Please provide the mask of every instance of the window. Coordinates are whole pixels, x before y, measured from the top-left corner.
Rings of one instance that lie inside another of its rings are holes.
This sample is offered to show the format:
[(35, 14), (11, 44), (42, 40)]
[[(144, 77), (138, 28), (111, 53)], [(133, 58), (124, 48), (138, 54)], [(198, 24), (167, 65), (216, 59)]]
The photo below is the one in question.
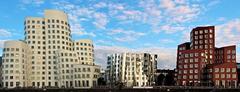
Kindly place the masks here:
[(221, 78), (225, 78), (225, 74), (221, 74)]
[(227, 55), (227, 59), (231, 59), (231, 55)]
[(235, 59), (235, 55), (232, 55), (232, 59)]
[(198, 34), (198, 31), (193, 32), (196, 34)]
[(184, 70), (183, 73), (186, 74), (187, 74), (187, 70)]
[(183, 79), (187, 79), (187, 76), (185, 75), (183, 75)]
[(193, 68), (193, 64), (190, 64), (190, 68)]
[(194, 75), (194, 79), (198, 79), (198, 75)]
[(191, 73), (193, 73), (193, 70), (188, 71)]
[(232, 78), (236, 78), (236, 74), (232, 74)]
[(198, 55), (198, 53), (195, 53), (195, 57), (199, 56)]
[(213, 35), (211, 34), (208, 35), (210, 36), (208, 37), (213, 38)]
[(205, 33), (208, 33), (208, 30), (204, 30)]
[(197, 73), (198, 73), (198, 70), (196, 68), (194, 72)]
[(226, 72), (230, 72), (230, 68), (228, 68), (227, 67)]
[(225, 68), (221, 68), (221, 72), (224, 72), (225, 70)]
[(190, 74), (189, 79), (193, 79), (193, 75), (191, 75)]
[(232, 54), (235, 54), (237, 52), (234, 50), (232, 50)]
[(214, 31), (211, 29), (210, 28), (209, 33), (212, 33)]
[(195, 41), (195, 44), (198, 44), (198, 41)]
[(198, 68), (198, 64), (194, 64), (194, 67), (197, 68)]
[(231, 76), (232, 75), (228, 74), (227, 73), (226, 78), (231, 78)]
[(219, 68), (215, 68), (215, 72), (219, 72)]
[(215, 74), (215, 78), (219, 78), (219, 74)]
[(198, 62), (198, 58), (194, 58), (196, 59), (193, 61)]
[(236, 72), (236, 68), (232, 68), (232, 71), (233, 73)]
[(188, 68), (188, 65), (184, 65), (184, 68)]

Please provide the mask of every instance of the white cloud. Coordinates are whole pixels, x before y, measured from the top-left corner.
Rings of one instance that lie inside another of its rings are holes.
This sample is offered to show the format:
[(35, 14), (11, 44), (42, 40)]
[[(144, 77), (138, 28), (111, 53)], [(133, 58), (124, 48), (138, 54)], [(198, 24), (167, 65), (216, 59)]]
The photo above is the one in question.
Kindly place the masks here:
[(191, 21), (198, 16), (199, 16), (202, 10), (202, 7), (198, 4), (190, 4), (186, 1), (172, 0), (162, 0), (160, 4), (160, 6), (164, 8), (166, 11), (164, 12), (166, 17), (167, 16), (168, 16), (167, 19), (169, 22), (176, 23), (180, 23), (189, 22)]
[(0, 36), (3, 37), (8, 37), (12, 36), (12, 33), (5, 29), (0, 29)]
[(221, 22), (223, 21), (226, 21), (226, 18), (224, 17), (220, 17), (216, 20)]
[(160, 43), (164, 44), (176, 42), (174, 40), (170, 39), (160, 39)]
[(131, 30), (116, 29), (111, 30), (108, 34), (108, 35), (114, 36), (114, 39), (121, 42), (128, 42), (137, 40), (139, 37), (146, 35), (146, 33), (133, 31)]
[(107, 55), (115, 53), (130, 52), (143, 52), (141, 53), (145, 52), (154, 54), (158, 54), (158, 68), (162, 68), (160, 69), (166, 68), (171, 69), (175, 68), (176, 62), (176, 58), (174, 58), (172, 57), (176, 57), (176, 49), (170, 48), (164, 48), (154, 47), (146, 48), (132, 49), (121, 47), (111, 46), (113, 47), (109, 46), (95, 46), (95, 59), (96, 63), (102, 66), (102, 68), (106, 68), (107, 60)]
[(43, 0), (20, 0), (20, 4), (19, 5), (20, 9), (24, 10), (28, 8), (27, 7), (31, 5), (32, 6), (38, 6), (36, 7), (40, 6), (46, 2)]
[(160, 4), (161, 3), (160, 7), (161, 6), (163, 8), (168, 9), (166, 10), (171, 10), (175, 8), (175, 2), (174, 4), (173, 0), (161, 0)]
[(21, 0), (23, 4), (31, 4), (40, 5), (44, 3), (44, 0)]
[(220, 0), (212, 0), (208, 3), (208, 7), (213, 6), (220, 3)]
[(107, 7), (107, 4), (104, 2), (100, 2), (96, 4), (93, 6), (96, 8), (103, 8)]
[[(90, 32), (85, 30), (84, 26), (82, 26), (82, 23), (89, 22), (89, 20), (95, 20), (91, 23), (93, 24), (98, 28), (104, 29), (108, 22), (107, 15), (103, 13), (97, 12), (94, 10), (90, 8), (85, 7), (81, 7), (79, 6), (66, 1), (62, 1), (60, 2), (54, 2), (53, 4), (59, 9), (63, 10), (67, 12), (69, 18), (72, 31), (72, 34), (77, 35), (85, 35), (93, 37), (96, 37), (96, 34), (94, 32)], [(100, 7), (99, 5), (98, 7)]]
[(164, 32), (168, 34), (175, 33), (179, 31), (181, 31), (185, 30), (185, 27), (181, 26), (167, 25), (163, 25), (161, 26), (154, 26), (153, 28), (153, 32), (157, 33), (162, 32)]
[(94, 21), (93, 23), (96, 27), (101, 29), (105, 29), (108, 22), (107, 15), (103, 13), (94, 13), (94, 15), (93, 15), (95, 19), (95, 23)]
[(219, 46), (231, 45), (235, 45), (240, 44), (240, 36), (239, 38), (240, 32), (240, 19), (234, 19), (236, 20), (232, 20), (220, 25), (217, 25), (215, 31), (216, 29), (216, 45)]
[(72, 24), (71, 30), (72, 28), (72, 34), (77, 35), (85, 35), (93, 37), (97, 37), (95, 36), (97, 35), (92, 32), (88, 32), (84, 31), (84, 28), (78, 23), (74, 23), (76, 24)]

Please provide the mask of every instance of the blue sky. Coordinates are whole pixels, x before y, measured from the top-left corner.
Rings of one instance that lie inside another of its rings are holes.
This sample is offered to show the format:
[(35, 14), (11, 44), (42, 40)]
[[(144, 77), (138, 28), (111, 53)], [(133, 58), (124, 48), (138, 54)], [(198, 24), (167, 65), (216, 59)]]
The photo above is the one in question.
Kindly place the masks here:
[[(88, 38), (93, 40), (95, 44), (96, 63), (105, 67), (107, 54), (126, 51), (138, 51), (155, 53), (159, 55), (159, 59), (158, 68), (174, 68), (176, 60), (176, 49), (177, 45), (186, 41), (189, 41), (189, 33), (191, 29), (197, 26), (213, 25), (216, 26), (216, 46), (219, 47), (229, 45), (237, 45), (237, 54), (240, 53), (239, 45), (240, 41), (240, 23), (239, 0), (216, 0), (5, 0), (0, 2), (0, 48), (3, 48), (3, 42), (7, 40), (16, 40), (24, 38), (23, 32), (24, 34), (23, 23), (26, 16), (37, 16), (42, 17), (44, 9), (57, 9), (65, 11), (68, 15), (71, 26), (73, 39), (75, 40)], [(239, 55), (236, 60), (240, 62)]]

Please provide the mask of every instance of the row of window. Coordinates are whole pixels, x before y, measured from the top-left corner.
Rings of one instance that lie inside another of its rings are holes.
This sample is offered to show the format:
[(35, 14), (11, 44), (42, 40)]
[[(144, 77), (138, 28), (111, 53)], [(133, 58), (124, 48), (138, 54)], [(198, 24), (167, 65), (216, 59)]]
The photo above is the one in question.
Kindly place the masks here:
[[(70, 50), (70, 51), (73, 49), (68, 46), (57, 46), (53, 45), (52, 44), (52, 49), (50, 45), (49, 47), (48, 45), (48, 49), (51, 49), (56, 50), (57, 49)], [(35, 49), (40, 51), (37, 51), (37, 54), (41, 54), (42, 51), (42, 54), (46, 54), (46, 52), (41, 50), (40, 52), (41, 46), (31, 46), (31, 49)], [(45, 46), (42, 47), (45, 51), (46, 47)], [(33, 50), (33, 55), (35, 53)], [(49, 52), (49, 54), (50, 54), (50, 53)]]
[(236, 78), (236, 74), (215, 74), (215, 78)]
[(199, 55), (204, 56), (206, 54), (202, 53), (196, 53), (198, 52), (194, 53), (187, 53), (183, 54), (185, 53), (182, 54), (180, 51), (179, 54), (182, 59), (183, 58), (194, 57), (198, 57)]
[[(213, 39), (213, 35), (211, 34), (207, 34), (203, 35), (196, 35), (194, 36), (194, 40), (205, 39)], [(191, 37), (191, 42), (193, 39), (193, 34)]]
[[(201, 39), (205, 39), (203, 38), (208, 39), (210, 38), (211, 40), (213, 37), (213, 35), (211, 34), (206, 34), (204, 35), (200, 35), (194, 36), (195, 41), (196, 40)], [(192, 37), (193, 37), (193, 36), (192, 35)], [(192, 40), (192, 39), (191, 38), (191, 40)]]
[(22, 52), (26, 51), (24, 49), (14, 48), (4, 48), (3, 51), (4, 52), (12, 51), (10, 52), (14, 51), (18, 51), (17, 52), (21, 50), (22, 50)]
[(88, 56), (93, 56), (93, 54), (91, 53), (84, 52), (86, 53), (80, 52), (82, 53), (77, 52), (77, 54), (83, 56), (84, 55), (86, 56), (90, 55)]
[[(87, 48), (79, 47), (75, 47), (75, 50), (82, 50), (83, 52), (83, 50), (87, 51)], [(89, 51), (93, 51), (92, 48), (88, 48)]]
[(178, 70), (178, 74), (189, 74), (190, 72), (190, 74), (194, 73), (198, 73), (199, 72), (198, 69), (191, 69), (189, 70), (185, 70), (181, 71), (183, 70)]
[[(3, 70), (4, 75), (11, 74), (21, 74), (19, 73), (24, 74), (26, 73), (24, 71), (20, 72), (19, 70), (11, 70), (7, 69), (9, 70)], [(9, 66), (12, 67), (14, 66)], [(18, 65), (18, 67), (19, 67), (19, 66)]]
[[(19, 60), (20, 59), (2, 59), (2, 63), (6, 64), (5, 63), (7, 64), (12, 63), (20, 63)], [(24, 63), (25, 61), (23, 58), (21, 63)]]
[(199, 79), (198, 75), (181, 75), (183, 76), (179, 75), (178, 74), (178, 79)]
[[(3, 79), (6, 80), (18, 80), (23, 79), (24, 81), (25, 77), (24, 76), (20, 77), (21, 76), (4, 76)], [(14, 77), (15, 77), (15, 78), (14, 79)]]
[[(37, 29), (42, 28), (44, 30), (47, 28), (44, 26), (41, 27), (40, 25), (26, 25), (24, 29), (26, 30), (31, 29)], [(61, 28), (63, 30), (68, 30), (70, 33), (70, 28), (58, 25), (49, 25), (46, 27), (51, 28), (56, 28), (60, 29)]]
[(231, 72), (235, 73), (236, 72), (236, 68), (214, 68), (214, 72), (217, 72), (215, 73), (220, 72)]
[[(227, 50), (227, 54), (236, 54), (236, 50)], [(215, 53), (218, 54), (223, 54), (224, 53), (223, 50), (216, 50)]]
[[(58, 30), (54, 31), (56, 30), (48, 30), (48, 35), (51, 33), (55, 33), (60, 34), (61, 31), (61, 34), (64, 34), (68, 36), (71, 36), (70, 32), (62, 31)], [(33, 33), (31, 34), (35, 34), (36, 33), (35, 30), (30, 31), (29, 29), (27, 32), (29, 34)], [(41, 33), (45, 35), (47, 33), (45, 31), (41, 31), (43, 32)], [(26, 34), (26, 33), (25, 32), (25, 34)]]
[[(11, 87), (16, 86), (14, 87), (20, 86), (20, 82), (7, 82), (3, 82), (3, 84), (5, 87), (9, 87), (10, 86)], [(15, 83), (15, 85), (13, 84)]]
[(91, 69), (89, 68), (75, 68), (75, 70), (74, 68), (75, 72), (91, 72)]
[(195, 29), (194, 34), (198, 35), (197, 34), (209, 33), (213, 33), (213, 30), (211, 29), (207, 30), (209, 29), (204, 29), (206, 30), (196, 30)]
[[(71, 41), (71, 39), (70, 38), (66, 36), (67, 37), (63, 36), (55, 35), (50, 36), (52, 35), (48, 35), (48, 39), (51, 39), (51, 40), (48, 40), (51, 41), (52, 40), (55, 41), (55, 40), (52, 39), (55, 39), (60, 39), (60, 36), (62, 41), (64, 39), (65, 39), (69, 41)], [(37, 36), (37, 39), (35, 35), (31, 35), (33, 36), (26, 36), (28, 37), (25, 39), (31, 40), (35, 40), (33, 39), (40, 40), (41, 40), (41, 36)], [(44, 36), (42, 38), (45, 42), (46, 37)]]
[(94, 46), (92, 44), (88, 43), (76, 42), (77, 47), (78, 45), (85, 46)]
[(213, 42), (213, 40), (209, 39), (211, 40), (202, 40), (194, 41), (194, 43), (195, 45), (200, 44), (210, 44), (208, 43), (212, 44)]
[[(89, 80), (82, 80), (82, 83), (79, 79), (78, 81), (75, 81), (75, 87), (89, 87), (90, 85)], [(96, 86), (97, 84), (97, 82), (95, 81), (93, 81), (93, 86)]]
[[(27, 20), (23, 23), (26, 24), (45, 24), (45, 21), (39, 20)], [(48, 18), (47, 23), (59, 23), (63, 24), (68, 25), (68, 23), (62, 20), (54, 19), (49, 19)]]
[[(41, 82), (32, 82), (32, 86), (38, 86), (39, 87), (41, 83)], [(42, 82), (42, 87), (43, 86), (45, 86), (45, 82)], [(48, 82), (48, 86), (51, 86), (51, 82)], [(58, 82), (55, 82), (55, 86), (58, 86)]]
[[(31, 80), (45, 80), (46, 78), (47, 77), (42, 77), (42, 78), (38, 76), (39, 77), (31, 77)], [(48, 77), (48, 80), (53, 80), (51, 79), (57, 80), (59, 78), (55, 77)]]
[(185, 64), (183, 65), (178, 65), (178, 66), (179, 69), (186, 68), (184, 69), (189, 68), (198, 68), (198, 64), (188, 64), (190, 65)]
[[(90, 74), (86, 74), (86, 77), (85, 74), (75, 74), (74, 77), (79, 79), (86, 78), (90, 78)], [(81, 75), (82, 75), (82, 76), (81, 77)]]
[[(17, 57), (21, 55), (18, 53), (6, 53), (6, 52), (1, 56), (4, 57)], [(26, 55), (22, 54), (23, 59)]]
[(212, 49), (213, 47), (213, 45), (196, 45), (195, 44), (194, 49)]

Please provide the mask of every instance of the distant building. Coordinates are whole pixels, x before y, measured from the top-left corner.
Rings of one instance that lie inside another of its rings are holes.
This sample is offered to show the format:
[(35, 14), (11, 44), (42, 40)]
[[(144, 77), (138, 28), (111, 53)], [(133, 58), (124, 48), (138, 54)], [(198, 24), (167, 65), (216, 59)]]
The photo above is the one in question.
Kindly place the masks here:
[(99, 77), (103, 78), (104, 80), (105, 82), (106, 80), (106, 76), (107, 78), (106, 74), (106, 70), (102, 69), (100, 71)]
[(2, 87), (2, 79), (3, 81), (2, 74), (2, 57), (0, 57), (0, 87)]
[(157, 76), (161, 74), (165, 75), (166, 76), (168, 74), (174, 74), (176, 72), (174, 70), (166, 69), (157, 69), (155, 75), (157, 75)]
[(238, 87), (240, 84), (240, 63), (237, 63), (237, 68), (238, 80)]
[(121, 83), (124, 85), (129, 87), (134, 86), (149, 86), (154, 85), (154, 75), (156, 71), (157, 67), (157, 55), (153, 54), (145, 53), (123, 53), (119, 54), (113, 54), (108, 56), (107, 67), (106, 73), (107, 75), (107, 84), (113, 86), (113, 85), (117, 85)]
[(157, 69), (155, 73), (155, 84), (156, 86), (167, 85), (174, 85), (175, 83), (175, 79), (174, 81), (175, 75), (175, 70), (163, 69)]
[(3, 54), (3, 63), (2, 61), (3, 69), (3, 74), (2, 72), (3, 80), (3, 87), (11, 88), (18, 87), (37, 87), (41, 88), (47, 86), (62, 87), (89, 88), (95, 86), (96, 86), (100, 71), (100, 66), (94, 65), (94, 48), (92, 40), (86, 39), (82, 39), (77, 41), (73, 41), (71, 35), (71, 31), (69, 23), (67, 14), (62, 11), (54, 10), (45, 10), (44, 17), (26, 17), (24, 22), (24, 26), (25, 34), (24, 32), (25, 39), (21, 41), (7, 41), (4, 43)]
[(236, 47), (235, 45), (218, 48), (215, 47), (215, 31), (214, 26), (207, 26), (205, 27), (197, 27), (192, 30), (190, 34), (191, 41), (178, 45), (177, 60), (177, 83), (178, 85), (207, 86), (213, 86), (232, 87), (237, 86), (237, 73), (236, 68), (237, 70), (236, 59)]

